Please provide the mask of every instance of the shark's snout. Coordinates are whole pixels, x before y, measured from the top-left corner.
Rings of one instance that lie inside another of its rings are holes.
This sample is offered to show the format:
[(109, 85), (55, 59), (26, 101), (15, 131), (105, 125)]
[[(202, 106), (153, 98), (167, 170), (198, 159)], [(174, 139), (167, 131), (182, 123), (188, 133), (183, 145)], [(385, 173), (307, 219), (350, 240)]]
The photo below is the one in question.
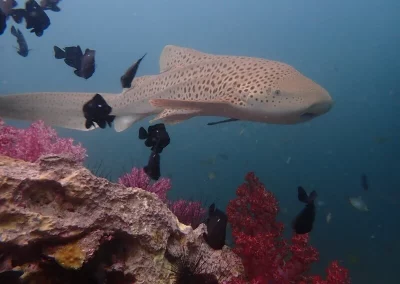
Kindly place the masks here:
[(283, 94), (292, 107), (294, 118), (301, 122), (309, 120), (329, 112), (333, 105), (333, 101), (328, 91), (318, 84), (296, 71), (292, 76), (288, 76), (280, 81), (278, 85)]
[(301, 115), (301, 117), (306, 118), (314, 118), (314, 117), (322, 115), (328, 112), (333, 106), (333, 101), (330, 96), (326, 100), (320, 101), (316, 103), (313, 104), (304, 111)]

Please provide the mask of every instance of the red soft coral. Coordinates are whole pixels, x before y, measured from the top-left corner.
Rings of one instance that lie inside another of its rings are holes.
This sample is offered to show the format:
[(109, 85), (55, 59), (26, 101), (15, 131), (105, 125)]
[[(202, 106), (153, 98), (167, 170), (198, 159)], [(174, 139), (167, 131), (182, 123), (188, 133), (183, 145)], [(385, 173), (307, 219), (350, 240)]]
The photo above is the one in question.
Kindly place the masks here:
[[(309, 234), (299, 235), (293, 234), (290, 244), (283, 239), (282, 235), (284, 227), (282, 223), (275, 221), (279, 210), (278, 202), (272, 192), (266, 190), (265, 186), (258, 179), (252, 171), (245, 176), (246, 183), (239, 186), (236, 192), (237, 198), (229, 202), (227, 209), (227, 215), (232, 227), (232, 233), (235, 243), (234, 252), (238, 254), (242, 259), (246, 275), (251, 284), (286, 283), (313, 283), (310, 281), (317, 281), (317, 277), (310, 277), (306, 275), (310, 268), (312, 263), (318, 260), (319, 255), (316, 249), (310, 246), (308, 242)], [(336, 277), (338, 279), (348, 279), (347, 271), (341, 270), (334, 266), (329, 277)], [(244, 283), (239, 278), (230, 283)], [(336, 284), (336, 282), (325, 282), (331, 284)]]
[(326, 280), (322, 280), (320, 276), (312, 276), (311, 278), (312, 282), (310, 283), (315, 284), (347, 284), (351, 283), (350, 280), (349, 273), (347, 269), (339, 265), (338, 261), (332, 261), (328, 267), (327, 270), (327, 278)]

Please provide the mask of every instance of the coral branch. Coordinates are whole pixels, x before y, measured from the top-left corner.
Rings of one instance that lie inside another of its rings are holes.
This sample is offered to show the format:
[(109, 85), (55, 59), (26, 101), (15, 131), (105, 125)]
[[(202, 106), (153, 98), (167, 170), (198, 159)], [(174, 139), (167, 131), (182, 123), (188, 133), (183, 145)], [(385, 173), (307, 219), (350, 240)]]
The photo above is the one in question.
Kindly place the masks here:
[(299, 235), (293, 234), (291, 242), (284, 240), (282, 235), (284, 227), (282, 223), (275, 221), (279, 210), (278, 202), (272, 192), (268, 191), (252, 171), (245, 176), (246, 182), (237, 188), (236, 193), (237, 197), (229, 202), (227, 210), (228, 219), (232, 227), (232, 233), (235, 244), (234, 252), (238, 254), (241, 258), (245, 269), (246, 275), (250, 282), (239, 279), (231, 280), (231, 284), (248, 283), (254, 284), (283, 283), (308, 283), (323, 284), (350, 283), (347, 270), (339, 266), (337, 262), (333, 262), (329, 268), (326, 283), (317, 276), (310, 277), (307, 274), (312, 264), (318, 260), (319, 254), (317, 250), (309, 245), (309, 234)]
[(16, 158), (31, 162), (38, 160), (41, 156), (49, 154), (60, 154), (77, 162), (82, 163), (87, 156), (86, 153), (86, 149), (79, 143), (76, 145), (73, 144), (74, 140), (70, 138), (59, 138), (56, 132), (53, 128), (45, 126), (44, 122), (39, 120), (31, 124), (31, 126), (26, 129), (20, 129), (10, 126), (6, 126), (4, 122), (0, 118), (0, 154), (15, 158)]
[(169, 202), (168, 205), (169, 209), (177, 216), (179, 221), (184, 224), (192, 226), (193, 229), (196, 229), (202, 222), (205, 217), (207, 210), (203, 208), (201, 203), (196, 201), (189, 201), (180, 199), (174, 202)]
[(151, 183), (150, 179), (143, 169), (133, 167), (130, 173), (125, 174), (119, 178), (118, 183), (123, 185), (127, 187), (140, 188), (149, 192), (155, 193), (163, 202), (167, 202), (167, 193), (171, 188), (171, 181), (167, 178), (163, 178), (154, 183)]

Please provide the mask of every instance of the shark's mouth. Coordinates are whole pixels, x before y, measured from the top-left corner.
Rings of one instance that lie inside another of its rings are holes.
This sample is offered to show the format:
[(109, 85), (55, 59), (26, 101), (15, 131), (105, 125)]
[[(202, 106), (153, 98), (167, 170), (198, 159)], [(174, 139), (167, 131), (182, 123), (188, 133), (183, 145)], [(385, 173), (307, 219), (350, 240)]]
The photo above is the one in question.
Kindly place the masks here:
[(322, 102), (314, 104), (307, 108), (300, 116), (301, 118), (306, 119), (311, 119), (326, 113), (332, 108), (332, 101), (328, 101), (326, 102)]
[(306, 119), (311, 119), (315, 117), (316, 116), (318, 115), (315, 114), (310, 112), (306, 112), (302, 114), (301, 113), (300, 117)]

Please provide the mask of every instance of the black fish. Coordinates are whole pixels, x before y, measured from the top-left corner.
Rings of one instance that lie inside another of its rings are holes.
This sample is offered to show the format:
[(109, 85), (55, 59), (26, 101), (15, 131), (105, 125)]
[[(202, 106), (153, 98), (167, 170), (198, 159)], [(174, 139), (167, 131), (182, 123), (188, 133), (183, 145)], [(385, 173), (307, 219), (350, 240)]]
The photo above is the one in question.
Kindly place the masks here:
[(6, 29), (7, 25), (6, 23), (7, 21), (8, 16), (14, 7), (15, 7), (19, 4), (14, 0), (0, 0), (0, 35), (2, 35)]
[(369, 187), (368, 179), (366, 175), (364, 174), (362, 174), (361, 177), (361, 185), (364, 190), (364, 191), (368, 191)]
[(96, 124), (101, 128), (104, 129), (108, 123), (111, 128), (111, 124), (114, 120), (116, 116), (110, 114), (112, 111), (112, 107), (109, 106), (105, 100), (100, 94), (96, 94), (91, 100), (84, 104), (83, 109), (84, 116), (86, 120), (85, 127), (88, 129)]
[[(0, 283), (10, 283), (8, 284), (15, 283), (22, 283), (22, 282), (20, 278), (24, 273), (21, 271), (7, 270), (9, 271), (4, 271), (0, 272)], [(2, 270), (4, 270), (3, 268)]]
[(11, 28), (11, 33), (17, 38), (17, 42), (19, 46), (18, 50), (17, 48), (17, 53), (23, 57), (27, 57), (29, 53), (29, 49), (26, 41), (21, 31), (13, 26)]
[(41, 37), (45, 29), (47, 29), (50, 25), (50, 20), (46, 13), (45, 13), (43, 9), (36, 1), (32, 0), (28, 0), (25, 4), (25, 9), (14, 9), (11, 11), (11, 15), (16, 23), (21, 23), (23, 18), (25, 19), (26, 23), (26, 28), (31, 29), (30, 32), (36, 34), (36, 36)]
[(42, 10), (50, 10), (54, 12), (58, 12), (62, 10), (56, 5), (62, 0), (41, 0), (40, 2), (40, 6), (44, 9)]
[(154, 180), (158, 180), (159, 179), (161, 175), (160, 164), (160, 157), (159, 153), (152, 151), (148, 161), (148, 164), (144, 167), (144, 171), (150, 178)]
[(81, 59), (81, 63), (80, 68), (74, 71), (75, 75), (82, 78), (87, 79), (91, 77), (94, 74), (95, 70), (95, 50), (87, 49), (86, 49), (84, 54)]
[(205, 240), (213, 249), (218, 250), (222, 249), (225, 244), (226, 235), (226, 231), (228, 220), (227, 215), (222, 211), (216, 208), (214, 203), (209, 206), (209, 214), (206, 222), (207, 228), (207, 234), (202, 234)]
[(146, 139), (145, 144), (147, 147), (151, 147), (151, 153), (149, 158), (148, 163), (144, 168), (145, 173), (153, 180), (158, 180), (161, 175), (160, 172), (160, 154), (164, 148), (168, 146), (170, 142), (170, 138), (168, 132), (167, 132), (164, 124), (160, 123), (149, 127), (147, 132), (143, 127), (140, 127), (139, 132), (139, 139)]
[(82, 50), (81, 49), (79, 45), (77, 46), (65, 47), (64, 50), (56, 46), (54, 46), (55, 58), (58, 59), (64, 59), (64, 62), (69, 66), (76, 69), (80, 69), (81, 65), (81, 60), (83, 56)]
[(95, 50), (86, 49), (84, 55), (79, 45), (75, 46), (66, 47), (62, 49), (56, 46), (54, 46), (55, 59), (64, 59), (64, 61), (69, 67), (75, 68), (74, 73), (76, 76), (81, 77), (87, 79), (91, 77), (95, 71)]
[(123, 88), (131, 88), (131, 84), (135, 76), (138, 69), (139, 65), (143, 59), (146, 55), (145, 53), (141, 58), (137, 61), (122, 75), (120, 79), (122, 87)]
[(146, 139), (145, 144), (148, 147), (152, 147), (151, 150), (157, 153), (161, 153), (163, 149), (164, 148), (168, 146), (170, 142), (170, 138), (168, 132), (167, 132), (164, 124), (160, 123), (152, 126), (149, 126), (147, 131), (142, 127), (140, 127), (139, 132), (139, 139), (143, 140)]
[(299, 201), (306, 203), (306, 207), (300, 212), (294, 220), (292, 224), (292, 228), (294, 229), (297, 234), (305, 234), (311, 232), (315, 218), (316, 211), (314, 201), (318, 194), (313, 190), (308, 197), (307, 192), (300, 186), (298, 188), (298, 197)]
[(215, 125), (223, 123), (231, 122), (236, 121), (237, 121), (240, 119), (230, 118), (225, 120), (213, 122), (209, 123), (206, 124), (208, 125)]
[(6, 14), (0, 9), (0, 34), (1, 36), (4, 32), (7, 26), (6, 24), (7, 18)]

